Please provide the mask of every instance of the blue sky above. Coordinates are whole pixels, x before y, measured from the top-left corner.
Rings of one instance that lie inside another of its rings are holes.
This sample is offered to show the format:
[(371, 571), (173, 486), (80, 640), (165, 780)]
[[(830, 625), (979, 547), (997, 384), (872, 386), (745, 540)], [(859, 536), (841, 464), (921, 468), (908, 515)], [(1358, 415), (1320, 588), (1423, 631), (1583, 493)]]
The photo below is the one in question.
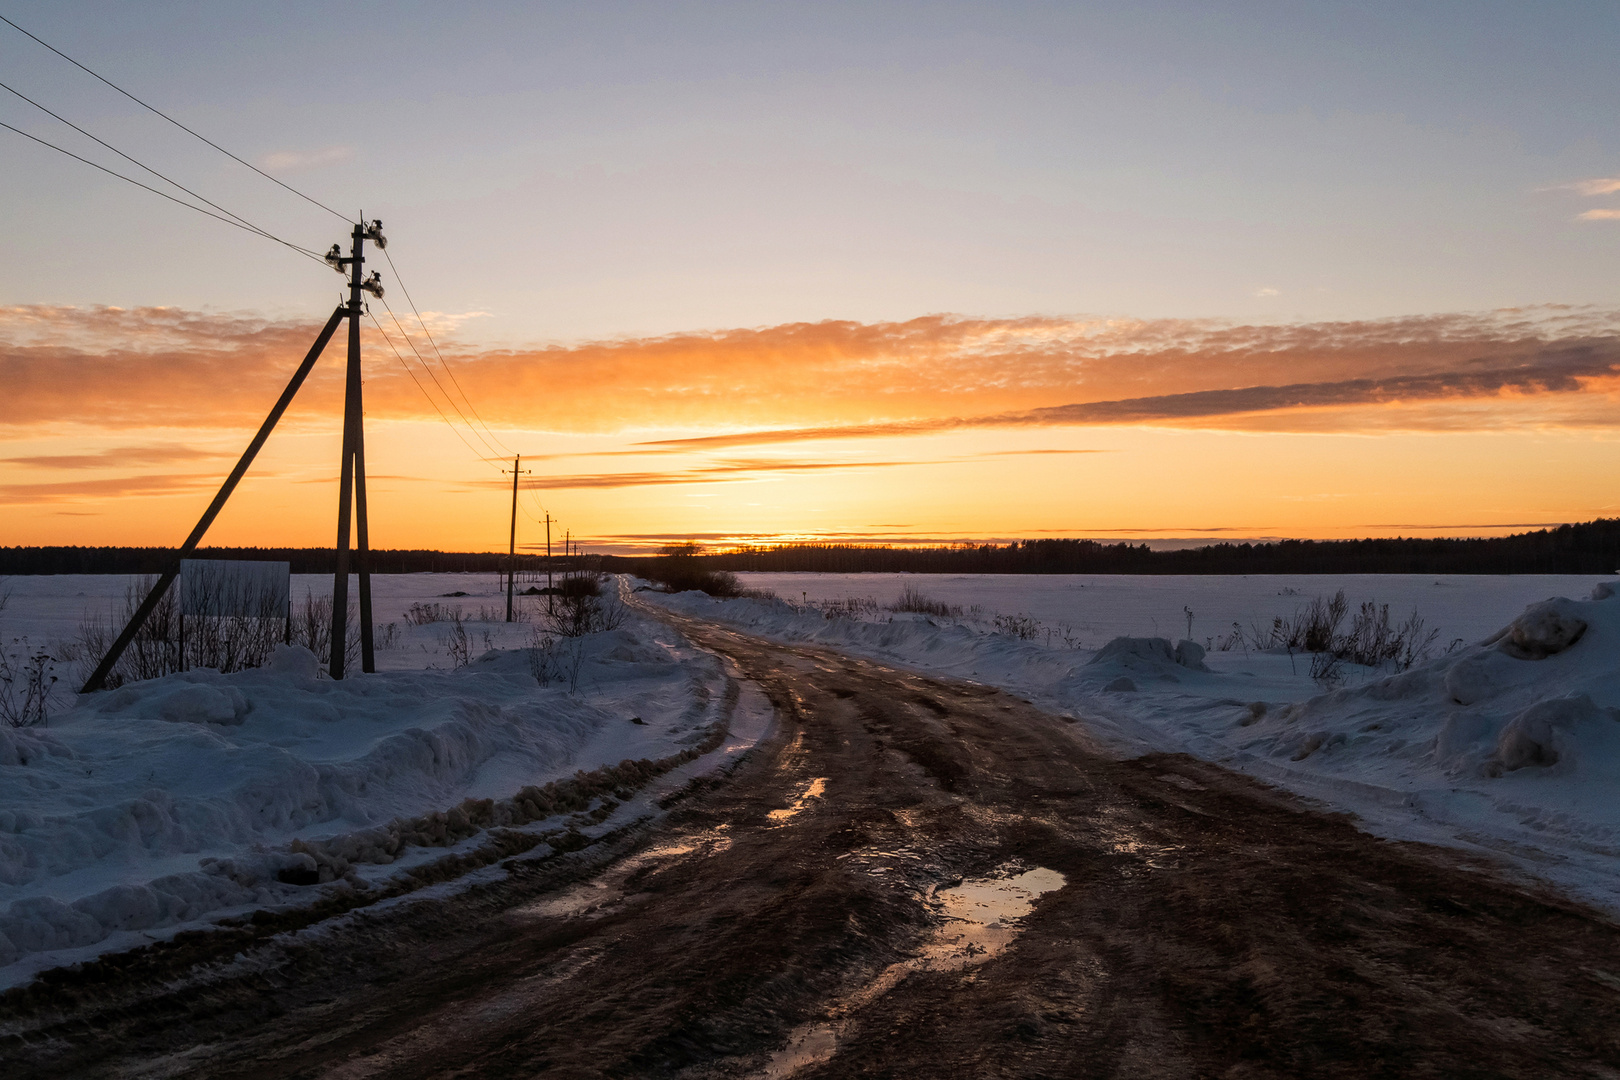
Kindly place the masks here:
[[(1564, 186), (1620, 173), (1620, 132), (1613, 123), (1620, 13), (1612, 4), (1235, 4), (759, 5), (10, 4), (0, 11), (206, 134), (334, 206), (383, 218), (416, 301), (435, 312), (487, 312), (460, 331), (483, 342), (537, 343), (822, 319), (898, 320), (926, 313), (1213, 317), (1245, 321), (1332, 320), (1544, 303), (1609, 304), (1620, 260), (1620, 221), (1578, 220), (1580, 212), (1620, 205)], [(10, 256), (0, 268), (0, 303), (166, 305), (285, 314), (322, 311), (337, 296), (337, 276), (274, 246), (187, 213), (0, 131), (0, 224)], [(310, 248), (338, 240), (344, 226), (175, 132), (2, 25), (0, 65), (4, 80), (221, 203)], [(0, 119), (79, 150), (85, 141), (7, 95)]]

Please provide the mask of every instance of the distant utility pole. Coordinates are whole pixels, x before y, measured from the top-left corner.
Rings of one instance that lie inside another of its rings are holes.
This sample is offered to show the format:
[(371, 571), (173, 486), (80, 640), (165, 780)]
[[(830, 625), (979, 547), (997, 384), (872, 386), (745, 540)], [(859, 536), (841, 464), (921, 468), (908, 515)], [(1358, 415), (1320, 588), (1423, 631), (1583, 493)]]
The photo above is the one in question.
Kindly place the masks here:
[(337, 532), (329, 674), (334, 680), (343, 678), (346, 658), (351, 499), (358, 519), (356, 565), (359, 578), (360, 621), (362, 672), (375, 671), (371, 596), (369, 574), (369, 538), (364, 463), (361, 363), (359, 321), (364, 309), (362, 291), (382, 297), (381, 276), (374, 271), (368, 280), (362, 277), (364, 241), (368, 238), (385, 247), (380, 221), (356, 223), (352, 233), (350, 258), (343, 258), (335, 246), (325, 259), (336, 268), (349, 267), (350, 279), (348, 357)]
[(519, 475), (532, 471), (519, 469), (521, 455), (515, 455), (514, 461), (513, 478), (509, 548), (508, 579), (506, 611), (506, 621), (510, 623), (514, 617), (515, 539)]
[(554, 593), (552, 575), (551, 528), (552, 519), (547, 511), (545, 520), (546, 532), (546, 562), (547, 584), (547, 600), (548, 614), (553, 611), (553, 605)]

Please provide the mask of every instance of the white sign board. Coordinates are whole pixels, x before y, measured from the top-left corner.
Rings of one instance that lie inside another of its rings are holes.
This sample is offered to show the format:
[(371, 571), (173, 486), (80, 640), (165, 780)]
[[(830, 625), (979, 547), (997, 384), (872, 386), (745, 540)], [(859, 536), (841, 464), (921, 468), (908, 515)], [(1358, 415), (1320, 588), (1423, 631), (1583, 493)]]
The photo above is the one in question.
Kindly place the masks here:
[(290, 563), (228, 560), (183, 560), (181, 568), (181, 612), (186, 616), (241, 617), (287, 619), (290, 611)]

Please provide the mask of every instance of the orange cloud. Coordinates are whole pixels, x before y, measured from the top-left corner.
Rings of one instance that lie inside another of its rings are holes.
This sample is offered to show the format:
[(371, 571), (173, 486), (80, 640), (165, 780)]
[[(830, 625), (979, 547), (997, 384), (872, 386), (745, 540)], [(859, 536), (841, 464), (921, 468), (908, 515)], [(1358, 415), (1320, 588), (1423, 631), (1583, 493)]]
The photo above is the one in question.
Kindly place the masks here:
[(61, 455), (38, 455), (3, 458), (0, 462), (38, 468), (67, 470), (94, 469), (122, 466), (159, 464), (177, 461), (216, 458), (224, 455), (215, 452), (176, 445), (137, 445), (116, 447), (94, 453)]
[[(478, 348), (440, 340), (456, 374), (450, 379), (423, 338), (416, 341), (428, 370), (390, 326), (391, 347), (367, 327), (367, 410), (373, 419), (429, 419), (477, 413), (497, 427), (584, 433), (682, 428), (714, 431), (707, 443), (660, 441), (668, 449), (855, 435), (908, 434), (987, 424), (1163, 424), (1270, 429), (1285, 415), (1308, 431), (1336, 423), (1355, 428), (1372, 412), (1392, 410), (1416, 425), (1448, 424), (1442, 405), (1455, 402), (1467, 418), (1479, 403), (1535, 411), (1558, 399), (1581, 395), (1616, 371), (1620, 342), (1615, 312), (1550, 306), (1487, 313), (1296, 325), (1238, 325), (1192, 320), (972, 319), (938, 315), (877, 325), (832, 321), (515, 350)], [(18, 431), (45, 425), (247, 427), (257, 423), (310, 343), (317, 323), (156, 309), (0, 308), (0, 426)], [(342, 348), (335, 343), (288, 416), (293, 424), (340, 409)], [(1416, 401), (1435, 409), (1402, 409)]]
[(181, 494), (218, 487), (221, 478), (216, 473), (203, 474), (155, 474), (77, 481), (0, 484), (0, 504), (32, 504), (93, 498), (106, 499), (128, 496)]

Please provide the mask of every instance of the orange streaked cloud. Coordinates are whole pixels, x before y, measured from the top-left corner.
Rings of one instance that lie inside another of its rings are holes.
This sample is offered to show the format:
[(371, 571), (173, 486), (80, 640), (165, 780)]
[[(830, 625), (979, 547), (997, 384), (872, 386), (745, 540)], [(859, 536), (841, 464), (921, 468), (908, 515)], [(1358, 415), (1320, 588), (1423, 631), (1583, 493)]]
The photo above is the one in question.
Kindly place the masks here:
[[(925, 458), (906, 460), (878, 460), (856, 459), (837, 461), (801, 460), (777, 458), (726, 459), (660, 470), (565, 474), (541, 474), (528, 481), (526, 487), (532, 490), (550, 489), (615, 488), (755, 481), (775, 475), (959, 464), (985, 457), (1071, 455), (1104, 453), (1108, 451), (1080, 449), (1029, 449), (991, 452), (973, 457)], [(509, 481), (491, 478), (477, 482), (480, 487), (509, 489)], [(616, 451), (596, 456), (620, 456), (628, 452)], [(645, 451), (632, 451), (638, 456), (648, 456)], [(581, 455), (549, 455), (555, 457)]]
[(32, 504), (92, 498), (100, 499), (161, 494), (174, 494), (217, 488), (222, 477), (212, 473), (191, 473), (187, 474), (146, 474), (72, 481), (0, 484), (0, 504)]
[[(1592, 308), (1553, 307), (1319, 324), (1238, 325), (1209, 320), (977, 319), (938, 315), (891, 323), (822, 322), (514, 349), (473, 347), (446, 317), (433, 331), (452, 367), (444, 369), (424, 337), (411, 350), (388, 318), (388, 342), (372, 327), (363, 334), (373, 535), (379, 545), (483, 549), (506, 540), (511, 500), (504, 443), (524, 452), (519, 537), (534, 541), (547, 513), (567, 523), (554, 530), (630, 543), (633, 536), (856, 537), (904, 541), (1045, 535), (1184, 536), (1360, 535), (1394, 521), (1427, 521), (1434, 531), (1468, 531), (1481, 521), (1548, 522), (1593, 518), (1613, 499), (1605, 477), (1620, 467), (1620, 313)], [(6, 542), (175, 542), (189, 527), (308, 347), (316, 322), (174, 309), (0, 308), (0, 513)], [(330, 543), (343, 370), (340, 335), (215, 527), (211, 543)]]
[(93, 469), (133, 465), (147, 465), (189, 460), (207, 459), (223, 456), (216, 452), (187, 446), (154, 444), (113, 447), (88, 454), (32, 455), (0, 458), (0, 464), (13, 464), (37, 468), (66, 470)]
[[(963, 425), (1165, 423), (1247, 428), (1258, 414), (1298, 415), (1301, 430), (1321, 429), (1324, 411), (1423, 402), (1499, 400), (1505, 405), (1580, 392), (1613, 376), (1620, 361), (1620, 322), (1613, 311), (1550, 306), (1485, 313), (1298, 325), (1239, 325), (1186, 320), (971, 319), (936, 315), (897, 323), (824, 322), (513, 350), (472, 348), (440, 341), (456, 372), (452, 380), (420, 339), (426, 371), (393, 329), (388, 337), (415, 372), (414, 380), (373, 330), (367, 334), (367, 414), (378, 419), (437, 419), (430, 397), (453, 422), (471, 409), (454, 390), (462, 387), (486, 423), (508, 428), (583, 433), (686, 428), (747, 441), (746, 428), (782, 429), (802, 438), (934, 430)], [(0, 308), (0, 375), (9, 392), (0, 403), (0, 428), (23, 429), (42, 425), (240, 427), (257, 421), (309, 344), (315, 323), (179, 309)], [(301, 394), (288, 421), (336, 412), (341, 394), (341, 346), (333, 346)]]

